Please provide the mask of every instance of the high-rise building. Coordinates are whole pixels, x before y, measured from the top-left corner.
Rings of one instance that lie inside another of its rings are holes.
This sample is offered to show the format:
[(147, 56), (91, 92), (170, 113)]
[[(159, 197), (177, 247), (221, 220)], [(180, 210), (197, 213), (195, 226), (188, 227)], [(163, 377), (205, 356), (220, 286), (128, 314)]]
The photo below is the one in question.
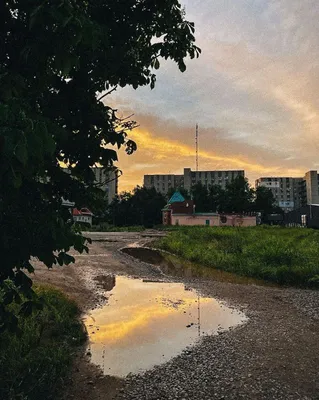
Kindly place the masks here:
[[(114, 198), (118, 193), (118, 170), (114, 170), (108, 169), (110, 170), (100, 167), (93, 167), (91, 168), (94, 173), (95, 177), (95, 184), (101, 189), (105, 192), (106, 199), (110, 204)], [(67, 168), (63, 168), (63, 172), (70, 173), (72, 172)]]
[(273, 194), (277, 206), (281, 207), (283, 210), (287, 212), (299, 207), (300, 205), (300, 185), (302, 182), (302, 178), (282, 177), (262, 177), (257, 179), (255, 183), (257, 188), (261, 186), (265, 187), (271, 190)]
[(299, 177), (295, 178), (291, 177), (262, 177), (256, 180), (256, 188), (260, 186), (269, 188), (272, 192), (278, 206), (287, 212), (297, 209), (302, 206), (313, 204), (319, 204), (319, 179), (317, 171), (308, 171), (303, 178)]
[(300, 194), (302, 206), (303, 205), (319, 204), (319, 176), (316, 170), (311, 170), (306, 173), (304, 178), (303, 179), (303, 184), (301, 187)]
[(193, 171), (189, 168), (184, 168), (184, 174), (182, 175), (165, 174), (149, 175), (144, 175), (144, 187), (149, 188), (154, 187), (159, 192), (166, 195), (170, 188), (183, 188), (189, 191), (196, 183), (201, 182), (205, 186), (218, 185), (225, 189), (228, 182), (230, 182), (238, 176), (245, 176), (244, 170), (204, 171)]
[(114, 198), (118, 193), (118, 170), (108, 170), (104, 168), (100, 167), (94, 167), (92, 169), (95, 175), (95, 181), (101, 189), (105, 192), (108, 203), (111, 203)]

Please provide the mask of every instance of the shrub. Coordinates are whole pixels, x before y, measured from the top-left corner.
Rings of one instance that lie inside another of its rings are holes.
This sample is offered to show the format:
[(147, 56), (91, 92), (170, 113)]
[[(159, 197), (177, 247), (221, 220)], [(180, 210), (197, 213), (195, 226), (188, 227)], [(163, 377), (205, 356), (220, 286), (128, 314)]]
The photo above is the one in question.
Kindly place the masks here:
[[(36, 292), (43, 300), (43, 309), (34, 313), (28, 317), (19, 317), (19, 326), (22, 332), (19, 336), (6, 331), (0, 334), (0, 398), (9, 400), (20, 399), (36, 400), (44, 398), (49, 399), (53, 398), (61, 382), (66, 376), (76, 349), (86, 338), (82, 324), (78, 319), (79, 311), (76, 305), (57, 290), (46, 287), (37, 287)], [(17, 307), (13, 303), (10, 307)]]

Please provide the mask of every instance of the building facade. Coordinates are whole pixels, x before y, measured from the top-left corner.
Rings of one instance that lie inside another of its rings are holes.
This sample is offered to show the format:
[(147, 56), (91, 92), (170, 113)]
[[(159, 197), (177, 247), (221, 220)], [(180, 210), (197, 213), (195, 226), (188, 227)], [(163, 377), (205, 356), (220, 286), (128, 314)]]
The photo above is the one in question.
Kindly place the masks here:
[(303, 179), (303, 183), (300, 190), (301, 204), (303, 206), (314, 204), (319, 204), (319, 176), (316, 170), (311, 170), (306, 173), (304, 178)]
[(199, 225), (212, 226), (256, 226), (257, 222), (256, 216), (251, 215), (227, 214), (209, 213), (211, 212), (201, 213), (195, 213), (196, 206), (192, 200), (186, 200), (178, 191), (175, 192), (162, 211), (163, 221), (163, 225), (172, 225), (195, 226)]
[(98, 185), (105, 193), (109, 204), (111, 203), (114, 198), (118, 193), (118, 170), (108, 170), (104, 168), (98, 167), (96, 167), (92, 168), (95, 176), (95, 181)]
[[(118, 170), (108, 170), (104, 168), (100, 167), (91, 167), (92, 170), (95, 176), (95, 184), (101, 189), (105, 192), (106, 200), (107, 198), (109, 205), (114, 198), (118, 193)], [(70, 174), (71, 172), (69, 168), (62, 168), (64, 172)]]
[(290, 177), (262, 177), (256, 180), (256, 188), (261, 186), (269, 188), (272, 192), (278, 206), (282, 208), (286, 213), (304, 206), (312, 204), (319, 204), (319, 177), (316, 170), (306, 172), (305, 176), (296, 178)]
[(302, 182), (302, 178), (282, 177), (263, 177), (256, 180), (255, 184), (256, 188), (261, 187), (265, 187), (271, 190), (275, 200), (277, 206), (281, 207), (284, 211), (288, 212), (296, 208), (300, 207), (300, 186)]
[(200, 182), (207, 187), (214, 185), (218, 185), (225, 189), (227, 184), (233, 180), (238, 176), (245, 176), (244, 170), (213, 171), (193, 171), (189, 168), (184, 168), (184, 174), (182, 175), (165, 174), (157, 175), (144, 175), (144, 185), (147, 189), (153, 187), (159, 192), (166, 195), (170, 188), (183, 188), (189, 191), (196, 183)]
[(74, 208), (72, 211), (72, 213), (73, 219), (75, 223), (83, 223), (92, 226), (92, 222), (93, 214), (89, 209), (85, 208), (80, 209)]

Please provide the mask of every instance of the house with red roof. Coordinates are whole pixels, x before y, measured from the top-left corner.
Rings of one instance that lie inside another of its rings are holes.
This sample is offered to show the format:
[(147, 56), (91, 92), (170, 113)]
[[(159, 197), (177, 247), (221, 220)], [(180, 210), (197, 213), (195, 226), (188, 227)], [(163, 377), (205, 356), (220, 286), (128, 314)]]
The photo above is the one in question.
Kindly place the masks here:
[(92, 222), (93, 214), (88, 208), (81, 208), (80, 210), (76, 208), (73, 208), (72, 213), (73, 219), (75, 223), (83, 223), (88, 224), (91, 226), (92, 226)]

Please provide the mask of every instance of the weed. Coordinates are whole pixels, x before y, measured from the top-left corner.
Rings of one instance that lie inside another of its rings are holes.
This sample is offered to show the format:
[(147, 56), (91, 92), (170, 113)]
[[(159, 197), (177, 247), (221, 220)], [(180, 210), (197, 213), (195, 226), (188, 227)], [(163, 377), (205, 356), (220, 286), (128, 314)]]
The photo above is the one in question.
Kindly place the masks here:
[(197, 262), (207, 266), (232, 272), (242, 275), (268, 280), (281, 284), (304, 286), (319, 287), (319, 232), (310, 229), (304, 230), (296, 228), (260, 227), (239, 228), (227, 227), (220, 228), (216, 227), (179, 227), (170, 232), (167, 236), (157, 242), (157, 247), (170, 251), (191, 261)]
[(85, 339), (84, 329), (79, 319), (79, 311), (76, 305), (57, 290), (47, 287), (36, 287), (36, 291), (43, 299), (44, 305), (43, 310), (34, 313), (28, 317), (20, 317), (19, 324), (22, 333), (18, 336), (7, 332), (0, 334), (0, 398), (10, 400), (17, 399), (26, 400), (53, 399), (57, 389), (67, 374), (76, 349)]

